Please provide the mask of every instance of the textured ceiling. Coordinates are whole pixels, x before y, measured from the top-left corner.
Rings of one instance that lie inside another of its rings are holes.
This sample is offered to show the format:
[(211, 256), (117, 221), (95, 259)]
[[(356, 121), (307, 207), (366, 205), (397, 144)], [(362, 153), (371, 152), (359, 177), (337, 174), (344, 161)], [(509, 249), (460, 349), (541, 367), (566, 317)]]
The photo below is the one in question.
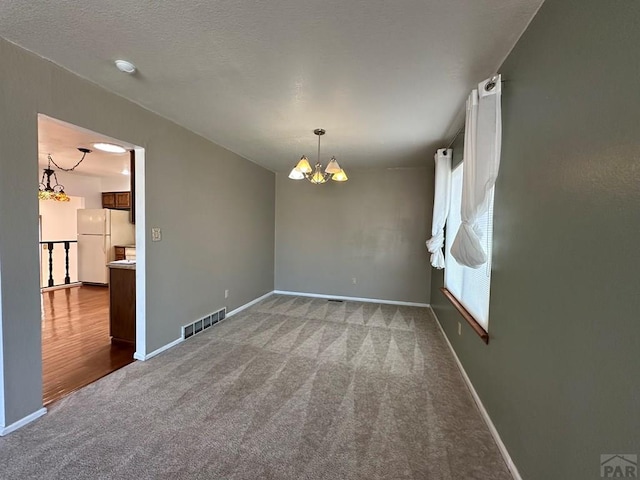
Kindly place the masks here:
[(114, 143), (131, 150), (134, 146), (94, 132), (76, 127), (64, 122), (42, 115), (38, 115), (38, 163), (42, 168), (48, 164), (48, 155), (50, 154), (54, 161), (63, 168), (71, 168), (82, 158), (82, 154), (76, 149), (80, 147), (88, 148), (92, 150), (73, 173), (85, 175), (105, 177), (110, 176), (120, 176), (124, 167), (128, 167), (130, 162), (130, 156), (128, 152), (123, 154), (106, 153), (95, 149), (91, 144), (101, 142)]
[[(259, 2), (252, 0), (187, 0), (158, 2), (151, 0), (60, 0), (49, 2), (27, 0), (0, 0), (0, 35), (13, 42), (150, 109), (259, 164), (278, 172), (290, 169), (302, 153), (315, 160), (317, 139), (311, 131), (318, 127), (326, 128), (322, 151), (323, 160), (334, 154), (346, 169), (357, 167), (422, 165), (429, 161), (434, 149), (450, 138), (457, 126), (465, 97), (473, 85), (495, 72), (541, 4), (543, 0), (275, 0)], [(135, 62), (140, 72), (132, 77), (117, 71), (112, 62), (119, 57)]]

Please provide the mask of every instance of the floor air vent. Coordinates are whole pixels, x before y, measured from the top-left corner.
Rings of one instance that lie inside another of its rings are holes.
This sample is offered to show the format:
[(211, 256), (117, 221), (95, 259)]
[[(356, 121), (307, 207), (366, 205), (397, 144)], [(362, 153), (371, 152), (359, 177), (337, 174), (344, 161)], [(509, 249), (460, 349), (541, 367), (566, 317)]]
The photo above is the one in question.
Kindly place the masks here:
[(182, 327), (182, 338), (185, 339), (189, 338), (209, 328), (225, 318), (226, 316), (226, 307), (222, 309), (204, 317), (190, 324), (186, 325)]

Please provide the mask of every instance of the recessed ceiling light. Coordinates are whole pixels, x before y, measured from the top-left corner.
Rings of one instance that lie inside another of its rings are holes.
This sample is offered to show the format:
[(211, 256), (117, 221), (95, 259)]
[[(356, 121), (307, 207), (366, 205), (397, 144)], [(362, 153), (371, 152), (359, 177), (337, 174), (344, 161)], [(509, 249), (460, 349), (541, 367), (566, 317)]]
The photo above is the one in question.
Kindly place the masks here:
[(136, 72), (136, 66), (130, 62), (125, 60), (116, 60), (115, 63), (116, 67), (121, 71), (125, 73), (132, 74)]
[(99, 150), (110, 153), (125, 153), (127, 150), (123, 147), (119, 145), (108, 143), (95, 143), (94, 142), (93, 147)]

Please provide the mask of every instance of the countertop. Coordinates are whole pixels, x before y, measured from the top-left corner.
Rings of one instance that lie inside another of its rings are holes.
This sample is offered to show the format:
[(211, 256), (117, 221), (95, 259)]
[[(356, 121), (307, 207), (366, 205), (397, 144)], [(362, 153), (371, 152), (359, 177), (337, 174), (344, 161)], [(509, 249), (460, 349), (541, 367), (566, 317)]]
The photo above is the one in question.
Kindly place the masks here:
[(107, 267), (112, 268), (135, 270), (136, 268), (136, 261), (134, 260), (119, 260), (117, 261), (113, 261), (107, 264)]

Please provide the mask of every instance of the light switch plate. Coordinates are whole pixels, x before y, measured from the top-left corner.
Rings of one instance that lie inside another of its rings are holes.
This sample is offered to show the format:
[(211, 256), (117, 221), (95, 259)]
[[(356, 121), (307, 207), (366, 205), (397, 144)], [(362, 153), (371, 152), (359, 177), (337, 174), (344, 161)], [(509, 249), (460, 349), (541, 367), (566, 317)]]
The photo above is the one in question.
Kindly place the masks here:
[(152, 227), (151, 231), (152, 237), (152, 241), (155, 242), (161, 241), (162, 237), (161, 228), (159, 227)]

